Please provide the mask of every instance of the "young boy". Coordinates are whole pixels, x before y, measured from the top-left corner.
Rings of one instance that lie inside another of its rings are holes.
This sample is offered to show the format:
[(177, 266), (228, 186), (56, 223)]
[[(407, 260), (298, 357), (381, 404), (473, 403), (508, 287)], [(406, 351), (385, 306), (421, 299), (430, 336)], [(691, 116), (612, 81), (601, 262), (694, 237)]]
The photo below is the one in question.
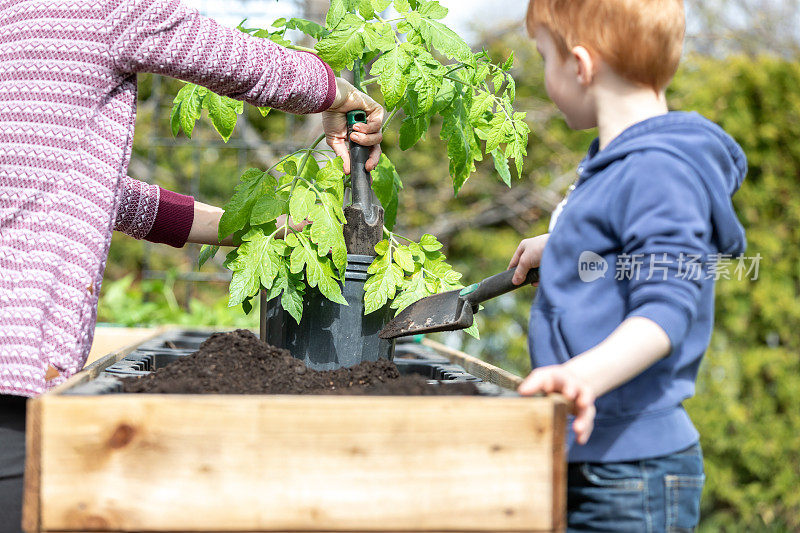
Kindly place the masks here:
[(664, 91), (679, 65), (685, 24), (682, 0), (530, 0), (526, 22), (544, 62), (547, 91), (573, 129), (599, 128), (599, 134), (578, 169), (577, 182), (551, 221), (550, 233), (522, 241), (509, 265), (516, 268), (515, 283), (521, 283), (528, 269), (539, 265), (541, 279), (531, 313), (529, 339), (533, 370), (520, 387), (520, 393), (559, 392), (575, 403), (575, 418), (569, 433), (568, 522), (570, 530), (621, 531), (686, 531), (697, 526), (704, 473), (698, 434), (680, 403), (693, 395), (698, 366), (712, 334), (715, 277), (697, 266), (723, 254), (742, 255), (746, 238), (729, 199), (746, 175), (746, 158), (735, 141), (714, 124), (694, 113), (668, 112)]

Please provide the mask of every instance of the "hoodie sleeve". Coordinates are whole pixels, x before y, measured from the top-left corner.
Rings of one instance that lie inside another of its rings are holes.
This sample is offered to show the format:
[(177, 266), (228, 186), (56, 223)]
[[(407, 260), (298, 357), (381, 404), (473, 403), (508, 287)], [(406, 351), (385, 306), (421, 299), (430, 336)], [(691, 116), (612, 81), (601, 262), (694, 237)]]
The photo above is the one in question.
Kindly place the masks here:
[(615, 230), (621, 240), (622, 252), (632, 265), (640, 265), (639, 270), (631, 268), (628, 289), (628, 317), (639, 316), (651, 319), (665, 331), (673, 349), (682, 343), (692, 322), (696, 316), (704, 269), (697, 275), (686, 268), (688, 258), (698, 258), (704, 264), (709, 254), (713, 253), (711, 242), (710, 204), (705, 189), (699, 182), (699, 177), (686, 163), (666, 153), (647, 152), (635, 155), (627, 172), (620, 177), (617, 200), (621, 215), (614, 220)]

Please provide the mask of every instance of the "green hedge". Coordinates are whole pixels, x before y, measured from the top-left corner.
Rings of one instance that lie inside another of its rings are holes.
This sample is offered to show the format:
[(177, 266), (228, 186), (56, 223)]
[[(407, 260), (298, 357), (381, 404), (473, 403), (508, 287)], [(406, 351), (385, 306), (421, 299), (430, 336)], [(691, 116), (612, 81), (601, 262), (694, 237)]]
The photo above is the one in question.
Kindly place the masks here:
[(750, 168), (745, 184), (733, 200), (748, 236), (747, 256), (762, 255), (759, 274), (756, 281), (722, 280), (717, 287), (716, 331), (699, 376), (697, 396), (686, 405), (700, 432), (705, 455), (708, 480), (702, 506), (704, 531), (795, 531), (800, 529), (800, 314), (800, 96), (800, 64), (775, 58), (733, 57), (723, 61), (692, 57), (681, 71), (670, 91), (670, 104), (684, 110), (696, 110), (716, 122), (739, 141), (748, 156)]

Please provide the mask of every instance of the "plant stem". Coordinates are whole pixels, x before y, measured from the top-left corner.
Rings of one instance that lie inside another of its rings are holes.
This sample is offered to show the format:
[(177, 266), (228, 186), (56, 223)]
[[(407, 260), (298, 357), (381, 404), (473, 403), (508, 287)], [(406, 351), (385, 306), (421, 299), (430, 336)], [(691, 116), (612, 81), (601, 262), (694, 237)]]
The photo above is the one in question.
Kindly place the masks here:
[(379, 78), (377, 77), (372, 77), (374, 78), (369, 78), (365, 80), (362, 81), (361, 84), (363, 86), (371, 84), (377, 82)]
[(292, 44), (286, 44), (288, 45), (283, 45), (287, 48), (295, 50), (307, 52), (315, 54), (317, 54), (317, 50), (314, 49), (301, 46)]
[(325, 134), (323, 133), (315, 139), (312, 143), (309, 148), (305, 149), (306, 153), (300, 163), (297, 174), (298, 176), (302, 174), (303, 171), (308, 159), (316, 146), (325, 138)]
[(400, 109), (399, 107), (396, 107), (390, 114), (384, 123), (381, 129), (382, 133), (385, 130), (391, 121), (395, 116)]
[(353, 77), (354, 81), (353, 84), (356, 89), (363, 92), (362, 81), (362, 64), (360, 59), (356, 59), (354, 62), (352, 73), (353, 71)]

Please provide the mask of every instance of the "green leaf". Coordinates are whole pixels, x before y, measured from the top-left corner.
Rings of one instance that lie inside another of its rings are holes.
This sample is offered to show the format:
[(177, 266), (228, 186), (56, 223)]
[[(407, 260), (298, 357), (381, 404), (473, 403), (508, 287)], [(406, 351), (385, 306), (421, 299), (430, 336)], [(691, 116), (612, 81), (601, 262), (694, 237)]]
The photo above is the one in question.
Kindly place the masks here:
[(301, 279), (300, 275), (292, 274), (285, 260), (281, 259), (277, 265), (277, 276), (268, 296), (268, 300), (281, 296), (281, 306), (299, 323), (302, 317), (305, 286)]
[(516, 83), (513, 78), (509, 75), (506, 92), (508, 96), (509, 100), (513, 102), (515, 98), (516, 92)]
[(340, 275), (344, 275), (347, 263), (347, 251), (343, 233), (343, 226), (337, 215), (333, 205), (327, 205), (315, 204), (308, 217), (312, 222), (309, 233), (311, 241), (318, 245), (318, 254), (325, 255), (331, 251), (334, 264)]
[(289, 158), (279, 165), (278, 165), (277, 169), (282, 172), (286, 173), (288, 175), (292, 176), (296, 176), (298, 170), (297, 163), (297, 159)]
[(387, 9), (391, 4), (391, 0), (371, 0), (372, 6), (376, 13), (381, 13)]
[(350, 4), (345, 0), (331, 0), (329, 8), (326, 17), (326, 25), (328, 30), (333, 30), (341, 22), (348, 10)]
[(506, 71), (510, 70), (513, 65), (514, 57), (514, 55), (513, 50), (506, 61), (502, 64), (500, 68), (504, 71)]
[(224, 104), (221, 97), (213, 92), (209, 92), (203, 100), (203, 106), (208, 110), (209, 116), (216, 130), (226, 143), (232, 134), (238, 118), (235, 110), (227, 105)]
[(364, 25), (363, 37), (365, 45), (368, 50), (379, 51), (390, 51), (395, 48), (396, 44), (394, 30), (390, 24), (382, 22), (376, 22)]
[(293, 44), (292, 42), (285, 38), (285, 27), (279, 31), (273, 32), (266, 32), (266, 31), (262, 33), (258, 32), (255, 35), (258, 37), (262, 37), (267, 39), (280, 45), (285, 47)]
[(303, 164), (302, 171), (298, 170), (300, 172), (300, 176), (309, 182), (313, 183), (315, 180), (320, 167), (317, 161), (309, 154), (309, 157), (304, 157), (302, 162)]
[(428, 53), (424, 51), (420, 51), (412, 60), (409, 72), (409, 81), (411, 88), (409, 95), (411, 101), (413, 101), (418, 114), (427, 114), (431, 109), (441, 86), (441, 81), (446, 71), (446, 69)]
[(434, 252), (441, 249), (443, 245), (436, 238), (436, 237), (430, 234), (424, 234), (420, 240), (420, 245), (423, 250), (427, 252)]
[(402, 282), (404, 277), (402, 269), (396, 264), (392, 262), (389, 253), (380, 257), (373, 262), (370, 268), (375, 267), (371, 273), (364, 286), (365, 294), (364, 293), (365, 315), (373, 312), (383, 307), (390, 299), (394, 298), (398, 287)]
[(474, 96), (469, 114), (469, 119), (472, 124), (474, 124), (483, 117), (484, 114), (490, 110), (494, 101), (494, 98), (492, 94), (486, 91), (480, 91)]
[(184, 84), (183, 86), (176, 95), (173, 101), (170, 118), (171, 129), (173, 136), (177, 136), (181, 128), (180, 117), (180, 109), (183, 102), (192, 92), (192, 84)]
[(495, 151), (501, 143), (511, 140), (513, 133), (513, 123), (509, 119), (505, 113), (497, 113), (492, 119), (489, 124), (489, 129), (486, 141), (486, 151), (491, 152)]
[[(385, 239), (376, 244), (374, 248), (378, 256), (383, 256), (387, 254), (389, 249), (389, 243), (387, 239)], [(374, 261), (368, 268), (368, 272), (372, 274), (372, 265), (376, 265)]]
[(512, 134), (513, 140), (508, 143), (505, 152), (506, 156), (514, 159), (518, 177), (521, 177), (524, 160), (524, 156), (527, 155), (527, 142), (530, 129), (524, 120), (526, 113), (514, 113)]
[(407, 246), (400, 246), (394, 249), (393, 258), (396, 263), (404, 270), (410, 272), (414, 272), (415, 267), (412, 254), (411, 253)]
[(431, 2), (426, 2), (421, 5), (419, 11), (422, 15), (431, 19), (443, 19), (447, 14), (449, 10), (445, 7), (440, 5), (438, 1), (429, 1)]
[(406, 116), (401, 125), (399, 133), (399, 145), (402, 150), (407, 150), (416, 144), (423, 136), (429, 127), (430, 115), (419, 116), (421, 117)]
[(225, 96), (220, 96), (223, 104), (224, 105), (232, 109), (236, 114), (242, 114), (244, 110), (244, 102), (240, 100), (236, 100)]
[(273, 190), (276, 185), (275, 179), (271, 176), (256, 168), (250, 168), (243, 173), (231, 199), (224, 207), (224, 212), (219, 223), (219, 237), (220, 241), (229, 235), (245, 227), (250, 220), (253, 207), (256, 202), (265, 192)]
[(330, 191), (334, 194), (336, 202), (340, 207), (343, 202), (344, 184), (343, 160), (339, 157), (327, 162), (325, 166), (320, 169), (316, 176), (315, 186), (319, 189), (324, 189)]
[(440, 22), (413, 11), (407, 15), (406, 19), (411, 26), (418, 31), (423, 40), (429, 45), (438, 50), (446, 56), (470, 64), (474, 63), (474, 56), (466, 42), (457, 34), (452, 30)]
[(505, 184), (509, 187), (511, 187), (511, 175), (509, 167), (508, 160), (502, 152), (498, 149), (491, 152), (495, 168)]
[(431, 114), (440, 113), (451, 106), (457, 94), (455, 88), (454, 82), (449, 79), (443, 79), (441, 87), (436, 96), (434, 104), (431, 110)]
[(233, 274), (229, 290), (229, 308), (239, 304), (247, 298), (256, 295), (261, 285), (269, 291), (278, 272), (277, 267), (277, 255), (269, 252), (274, 237), (266, 235), (261, 231), (253, 235), (238, 248), (238, 254), (235, 260), (230, 264)]
[(316, 194), (303, 182), (299, 182), (292, 192), (289, 202), (289, 213), (294, 222), (301, 222), (307, 218), (312, 208), (316, 202)]
[(304, 233), (295, 234), (299, 244), (292, 249), (290, 260), (290, 271), (297, 274), (305, 268), (307, 284), (311, 287), (317, 287), (324, 296), (330, 300), (343, 305), (348, 305), (341, 292), (341, 288), (334, 273), (331, 260), (327, 257), (320, 257), (315, 246)]
[(476, 339), (480, 339), (480, 336), (477, 324), (477, 322), (473, 320), (473, 324), (469, 327), (463, 330), (464, 332), (465, 333), (471, 336)]
[(394, 5), (396, 10), (400, 13), (407, 13), (411, 8), (409, 2), (409, 0), (394, 0)]
[(492, 83), (494, 90), (494, 94), (499, 94), (503, 88), (504, 83), (506, 78), (506, 74), (501, 71), (495, 74), (492, 79)]
[(471, 79), (471, 81), (474, 85), (479, 86), (483, 84), (486, 78), (489, 73), (490, 67), (488, 62), (482, 62), (478, 64), (478, 65)]
[(422, 268), (418, 267), (410, 278), (406, 278), (402, 283), (401, 287), (391, 305), (391, 309), (396, 309), (398, 313), (413, 303), (431, 294), (427, 290)]
[(274, 194), (266, 194), (258, 199), (252, 208), (250, 220), (250, 225), (259, 225), (267, 223), (277, 219), (280, 215), (288, 213), (289, 195), (287, 191), (280, 191)]
[(173, 114), (171, 119), (173, 135), (177, 135), (176, 123), (182, 128), (187, 137), (191, 138), (195, 123), (201, 117), (202, 107), (201, 103), (202, 88), (194, 84), (186, 84), (179, 92), (176, 96), (176, 102), (180, 97), (180, 102), (177, 109), (173, 108)]
[(269, 113), (271, 110), (271, 108), (267, 107), (257, 107), (258, 110), (262, 117), (266, 117)]
[(453, 180), (454, 188), (456, 195), (473, 170), (476, 152), (480, 152), (474, 140), (473, 130), (469, 122), (468, 114), (463, 95), (455, 98), (450, 108), (442, 112), (444, 119), (440, 135), (442, 139), (447, 141), (448, 155), (450, 159), (450, 173)]
[(360, 58), (364, 50), (364, 40), (361, 31), (364, 22), (356, 16), (351, 14), (346, 14), (335, 30), (316, 43), (315, 48), (318, 52), (320, 57), (335, 70), (352, 69), (354, 60)]
[(384, 225), (390, 229), (395, 225), (398, 205), (398, 193), (403, 187), (402, 182), (394, 166), (385, 154), (381, 154), (377, 167), (372, 172), (372, 188), (381, 204), (384, 208)]
[(380, 56), (373, 64), (370, 70), (370, 74), (379, 78), (379, 82), (384, 99), (387, 107), (393, 109), (404, 96), (406, 91), (408, 80), (406, 72), (411, 62), (411, 57), (407, 51), (407, 46), (405, 43)]
[(317, 40), (322, 39), (328, 32), (323, 26), (311, 21), (299, 18), (290, 18), (285, 24), (286, 28), (299, 30)]
[(358, 12), (364, 19), (368, 20), (374, 18), (375, 12), (371, 0), (358, 0), (357, 8)]
[(198, 258), (198, 268), (201, 268), (206, 262), (214, 257), (219, 250), (219, 246), (206, 244), (201, 247), (201, 249)]

